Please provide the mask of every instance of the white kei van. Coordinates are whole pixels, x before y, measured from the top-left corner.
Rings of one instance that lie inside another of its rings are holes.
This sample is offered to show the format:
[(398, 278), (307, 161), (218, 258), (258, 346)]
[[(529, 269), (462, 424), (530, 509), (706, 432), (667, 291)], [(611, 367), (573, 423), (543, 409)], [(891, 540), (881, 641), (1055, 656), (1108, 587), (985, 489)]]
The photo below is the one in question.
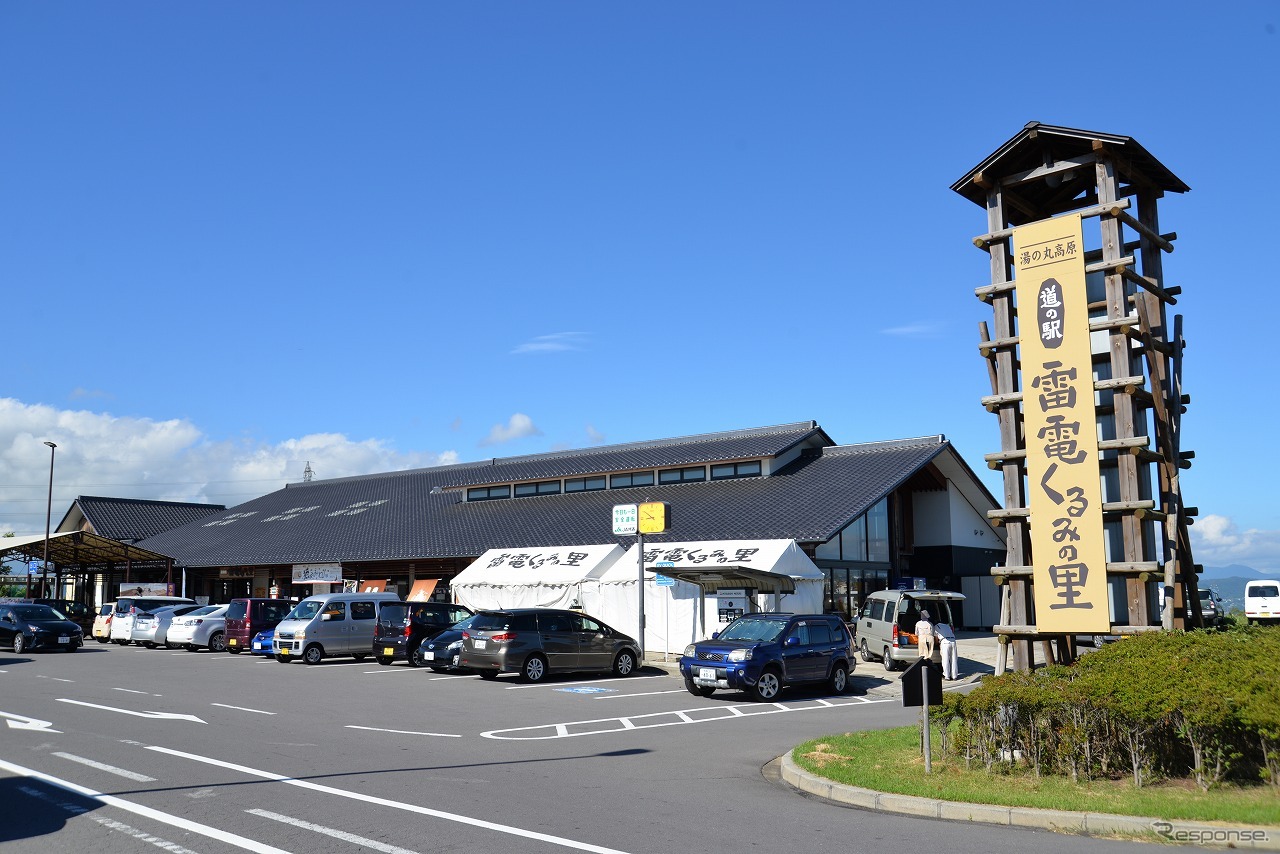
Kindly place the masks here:
[(352, 656), (358, 660), (370, 656), (379, 610), (384, 603), (401, 601), (396, 593), (326, 593), (310, 596), (300, 601), (275, 628), (272, 649), (277, 661), (284, 663), (300, 658), (308, 664), (317, 664), (327, 656)]
[[(950, 604), (964, 601), (965, 595), (956, 592), (936, 590), (881, 590), (868, 595), (859, 612), (855, 628), (855, 643), (864, 662), (880, 659), (886, 671), (893, 671), (918, 660), (917, 636), (913, 633), (922, 609), (929, 611), (931, 620), (934, 624), (944, 623), (955, 628)], [(941, 662), (940, 648), (940, 643), (934, 647), (933, 662)]]
[(1246, 582), (1244, 597), (1244, 610), (1246, 619), (1249, 624), (1260, 623), (1280, 623), (1280, 580), (1259, 580)]

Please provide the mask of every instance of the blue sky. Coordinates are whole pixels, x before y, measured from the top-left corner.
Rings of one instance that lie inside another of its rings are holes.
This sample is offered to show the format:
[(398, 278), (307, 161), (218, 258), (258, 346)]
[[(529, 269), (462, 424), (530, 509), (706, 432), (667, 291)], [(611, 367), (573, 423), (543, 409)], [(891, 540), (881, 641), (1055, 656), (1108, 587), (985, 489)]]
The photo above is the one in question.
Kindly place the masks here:
[(1128, 4), (1101, 24), (1065, 8), (1022, 3), (985, 15), (964, 4), (752, 3), (185, 3), (120, 1), (107, 4), (7, 3), (0, 7), (0, 249), (7, 337), (0, 390), (0, 530), (43, 532), (50, 440), (56, 441), (54, 524), (77, 494), (239, 503), (299, 479), (308, 460), (319, 478), (814, 419), (842, 444), (945, 432), (975, 469), (999, 444), (996, 421), (977, 402), (990, 389), (975, 343), (990, 310), (972, 295), (989, 277), (986, 256), (971, 245), (986, 216), (948, 187), (1030, 120), (1133, 136), (1193, 189), (1162, 201), (1161, 226), (1180, 235), (1164, 266), (1168, 283), (1182, 285), (1187, 347), (1184, 447), (1198, 453), (1182, 489), (1199, 511), (1196, 560), (1280, 571), (1280, 517), (1263, 372), (1273, 335), (1251, 321), (1269, 316), (1280, 179), (1269, 164), (1276, 151), (1280, 3)]

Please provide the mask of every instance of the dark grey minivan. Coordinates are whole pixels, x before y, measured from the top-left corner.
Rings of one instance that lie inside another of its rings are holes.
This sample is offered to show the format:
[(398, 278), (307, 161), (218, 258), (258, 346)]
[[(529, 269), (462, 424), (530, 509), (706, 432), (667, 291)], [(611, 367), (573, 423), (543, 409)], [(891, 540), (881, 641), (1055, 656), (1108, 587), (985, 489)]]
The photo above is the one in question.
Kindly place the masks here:
[(541, 682), (549, 673), (581, 671), (612, 672), (620, 677), (632, 674), (640, 663), (639, 645), (636, 640), (587, 615), (567, 610), (528, 608), (477, 612), (464, 634), (459, 666), (475, 670), (482, 678), (493, 679), (501, 672), (516, 672), (527, 682)]

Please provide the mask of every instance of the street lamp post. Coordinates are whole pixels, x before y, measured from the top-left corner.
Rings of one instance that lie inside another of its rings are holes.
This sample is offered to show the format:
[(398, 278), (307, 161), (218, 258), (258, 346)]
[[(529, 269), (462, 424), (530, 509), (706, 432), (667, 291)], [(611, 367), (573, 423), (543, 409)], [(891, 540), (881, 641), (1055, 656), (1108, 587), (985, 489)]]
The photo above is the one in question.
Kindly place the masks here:
[(41, 587), (44, 594), (48, 596), (47, 578), (49, 555), (49, 546), (54, 463), (54, 458), (56, 451), (56, 443), (44, 440), (44, 444), (50, 448), (50, 468), (48, 498), (46, 518), (46, 531), (44, 545), (44, 557), (41, 572)]

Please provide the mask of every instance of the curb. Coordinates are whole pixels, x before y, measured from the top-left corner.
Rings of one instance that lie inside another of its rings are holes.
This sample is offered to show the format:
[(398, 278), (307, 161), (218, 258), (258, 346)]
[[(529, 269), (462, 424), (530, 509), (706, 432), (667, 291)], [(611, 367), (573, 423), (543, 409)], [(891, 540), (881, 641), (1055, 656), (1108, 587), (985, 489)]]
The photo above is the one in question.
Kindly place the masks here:
[(888, 793), (842, 784), (815, 775), (798, 766), (789, 751), (777, 760), (782, 780), (798, 790), (842, 805), (883, 812), (956, 821), (967, 821), (1089, 835), (1143, 835), (1183, 844), (1271, 851), (1280, 851), (1280, 831), (1253, 826), (1235, 827), (1191, 821), (1168, 821), (1157, 818), (967, 803)]

